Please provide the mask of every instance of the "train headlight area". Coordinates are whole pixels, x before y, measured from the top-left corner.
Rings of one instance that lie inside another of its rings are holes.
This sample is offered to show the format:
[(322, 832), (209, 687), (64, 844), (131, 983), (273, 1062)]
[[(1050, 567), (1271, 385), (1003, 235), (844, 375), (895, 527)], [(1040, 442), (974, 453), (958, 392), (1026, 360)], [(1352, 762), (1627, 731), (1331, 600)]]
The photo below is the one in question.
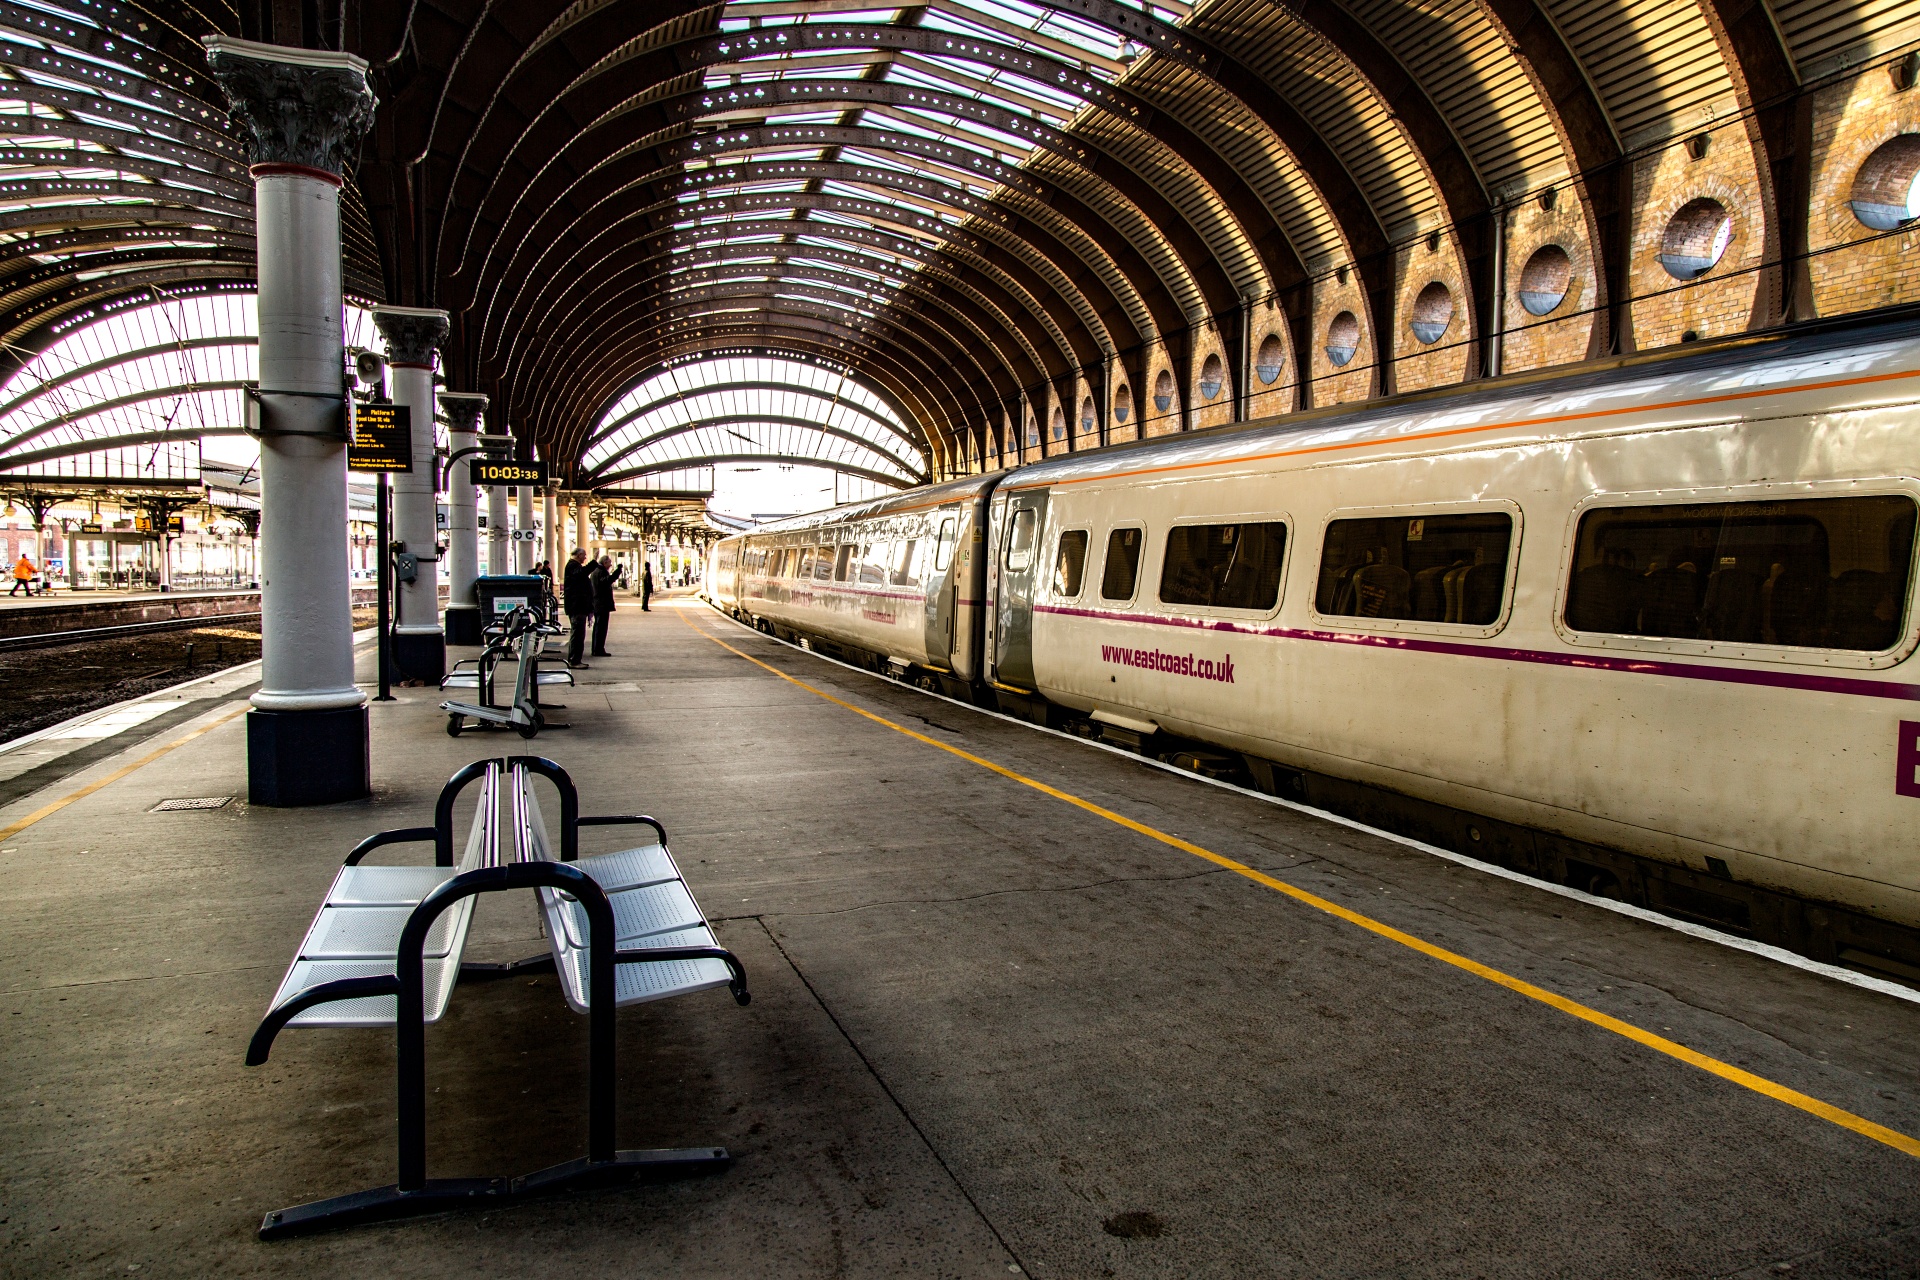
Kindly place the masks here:
[[(373, 829), (411, 824), (476, 748), (440, 733), (436, 689), (406, 689), (372, 712), (375, 757), (410, 762), (373, 802), (312, 809), (153, 809), (167, 797), (227, 794), (244, 771), (243, 685), (210, 694), (205, 713), (0, 810), (11, 892), (0, 899), (0, 933), (21, 957), (6, 1002), (9, 1261), (24, 1275), (105, 1259), (117, 1275), (330, 1270), (345, 1250), (388, 1267), (505, 1275), (554, 1264), (577, 1274), (883, 1275), (1898, 1275), (1920, 1230), (1919, 1002), (1551, 888), (1003, 714), (990, 713), (800, 649), (683, 598), (616, 614), (610, 649), (568, 694), (575, 732), (540, 745), (600, 809), (653, 814), (719, 940), (753, 975), (748, 1008), (717, 992), (623, 1009), (618, 1017), (620, 1142), (647, 1146), (724, 1145), (729, 1172), (262, 1245), (251, 1237), (261, 1209), (391, 1176), (392, 1029), (284, 1036), (267, 1067), (242, 1066), (244, 1044), (346, 850)], [(578, 1154), (588, 1023), (571, 1015), (551, 972), (460, 985), (427, 1038), (431, 1174), (542, 1167)], [(493, 893), (476, 906), (466, 957), (509, 961), (547, 947), (530, 905)], [(616, 830), (582, 828), (584, 855), (623, 847)]]

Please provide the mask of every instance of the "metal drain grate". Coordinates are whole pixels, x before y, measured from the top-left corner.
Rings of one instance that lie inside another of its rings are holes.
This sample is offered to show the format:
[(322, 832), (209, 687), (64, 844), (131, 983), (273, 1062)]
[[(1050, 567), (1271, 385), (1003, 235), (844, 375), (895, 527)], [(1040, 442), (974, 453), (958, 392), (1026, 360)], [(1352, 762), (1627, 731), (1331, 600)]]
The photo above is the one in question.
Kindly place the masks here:
[(219, 809), (233, 800), (231, 796), (175, 798), (165, 800), (152, 807), (148, 812), (164, 812)]

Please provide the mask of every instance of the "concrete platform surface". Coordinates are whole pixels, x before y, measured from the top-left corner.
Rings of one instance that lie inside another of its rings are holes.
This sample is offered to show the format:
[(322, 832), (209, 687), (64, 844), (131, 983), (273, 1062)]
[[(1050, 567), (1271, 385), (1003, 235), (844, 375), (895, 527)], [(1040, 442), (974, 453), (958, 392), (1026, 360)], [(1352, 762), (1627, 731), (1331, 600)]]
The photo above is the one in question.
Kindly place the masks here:
[[(424, 822), (441, 781), (469, 760), (523, 749), (510, 735), (446, 736), (436, 690), (413, 689), (374, 709), (374, 799), (300, 812), (246, 806), (241, 691), (114, 755), (91, 748), (76, 770), (0, 808), (0, 831), (63, 798), (72, 801), (1, 841), (0, 1272), (10, 1276), (1567, 1276), (1899, 1277), (1920, 1274), (1920, 1158), (1410, 947), (1100, 813), (1104, 810), (1689, 1050), (1903, 1135), (1920, 1135), (1920, 1007), (1487, 875), (1416, 850), (893, 686), (753, 635), (688, 600), (616, 613), (612, 647), (564, 698), (573, 727), (532, 744), (574, 772), (588, 812), (650, 812), (664, 820), (692, 888), (752, 977), (749, 1009), (714, 991), (620, 1014), (622, 1146), (728, 1145), (738, 1161), (729, 1173), (263, 1244), (253, 1234), (264, 1211), (392, 1180), (393, 1037), (377, 1031), (289, 1031), (263, 1068), (242, 1066), (243, 1049), (342, 855), (365, 833)], [(586, 1030), (548, 975), (462, 987), (429, 1038), (430, 1166), (434, 1176), (525, 1173), (582, 1151)], [(542, 950), (531, 900), (482, 899), (469, 959), (508, 959)], [(236, 796), (214, 810), (150, 813), (164, 798)]]

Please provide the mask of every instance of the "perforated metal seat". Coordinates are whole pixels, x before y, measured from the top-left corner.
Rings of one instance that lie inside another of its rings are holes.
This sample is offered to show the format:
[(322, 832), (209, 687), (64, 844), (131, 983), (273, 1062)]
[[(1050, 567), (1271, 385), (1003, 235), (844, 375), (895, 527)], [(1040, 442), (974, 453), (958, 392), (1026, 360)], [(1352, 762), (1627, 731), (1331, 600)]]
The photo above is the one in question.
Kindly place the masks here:
[[(412, 911), (433, 891), (462, 872), (499, 864), (498, 816), (500, 767), (490, 761), (482, 778), (472, 824), (459, 864), (452, 866), (365, 866), (352, 861), (340, 868), (270, 1006), (270, 1013), (312, 987), (335, 980), (395, 974), (397, 947)], [(434, 1022), (443, 1015), (459, 976), (460, 962), (475, 900), (467, 896), (450, 905), (430, 927), (424, 949), (424, 1020)], [(302, 1011), (285, 1024), (290, 1027), (358, 1027), (394, 1024), (397, 1006), (396, 997), (390, 995), (331, 1001)]]
[[(665, 845), (657, 842), (613, 853), (578, 859), (570, 864), (587, 875), (606, 893), (614, 916), (616, 946), (622, 951), (717, 946), (713, 933)], [(565, 998), (577, 1012), (588, 1013), (590, 929), (586, 910), (571, 894), (544, 887), (536, 892)], [(617, 964), (615, 971), (615, 1007), (729, 986), (734, 978), (726, 962), (712, 957)], [(532, 775), (517, 767), (511, 780), (517, 857), (524, 861), (555, 860), (538, 800), (532, 789)]]

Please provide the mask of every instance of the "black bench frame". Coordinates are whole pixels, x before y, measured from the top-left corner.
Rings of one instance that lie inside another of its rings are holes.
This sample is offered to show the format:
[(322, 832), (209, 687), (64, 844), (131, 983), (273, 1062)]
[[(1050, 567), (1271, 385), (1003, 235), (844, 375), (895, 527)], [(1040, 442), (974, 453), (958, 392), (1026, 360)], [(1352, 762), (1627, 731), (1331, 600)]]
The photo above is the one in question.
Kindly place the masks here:
[[(588, 1187), (642, 1176), (658, 1180), (724, 1171), (733, 1161), (725, 1147), (642, 1150), (616, 1148), (616, 964), (703, 959), (721, 959), (733, 975), (728, 988), (739, 1006), (751, 1003), (744, 966), (729, 950), (717, 947), (617, 950), (612, 905), (595, 880), (570, 865), (578, 853), (577, 826), (645, 823), (666, 837), (661, 823), (643, 815), (580, 816), (577, 790), (561, 766), (540, 757), (513, 757), (503, 764), (522, 764), (554, 782), (562, 798), (562, 860), (480, 868), (454, 877), (428, 894), (412, 912), (398, 942), (395, 974), (335, 980), (306, 989), (270, 1012), (253, 1035), (245, 1061), (250, 1067), (265, 1064), (275, 1037), (291, 1019), (310, 1008), (335, 1001), (390, 995), (396, 996), (398, 1172), (396, 1183), (267, 1213), (258, 1232), (263, 1241), (331, 1228), (481, 1205), (497, 1206), (537, 1194)], [(562, 890), (580, 901), (589, 917), (589, 1086), (588, 1155), (515, 1177), (429, 1179), (426, 1175), (426, 1068), (423, 954), (428, 935), (441, 913), (466, 896), (546, 886)], [(382, 844), (434, 839), (437, 865), (452, 866), (452, 810), (460, 790), (493, 762), (482, 760), (461, 770), (441, 793), (434, 827), (382, 832), (361, 842), (347, 858), (351, 864)]]

